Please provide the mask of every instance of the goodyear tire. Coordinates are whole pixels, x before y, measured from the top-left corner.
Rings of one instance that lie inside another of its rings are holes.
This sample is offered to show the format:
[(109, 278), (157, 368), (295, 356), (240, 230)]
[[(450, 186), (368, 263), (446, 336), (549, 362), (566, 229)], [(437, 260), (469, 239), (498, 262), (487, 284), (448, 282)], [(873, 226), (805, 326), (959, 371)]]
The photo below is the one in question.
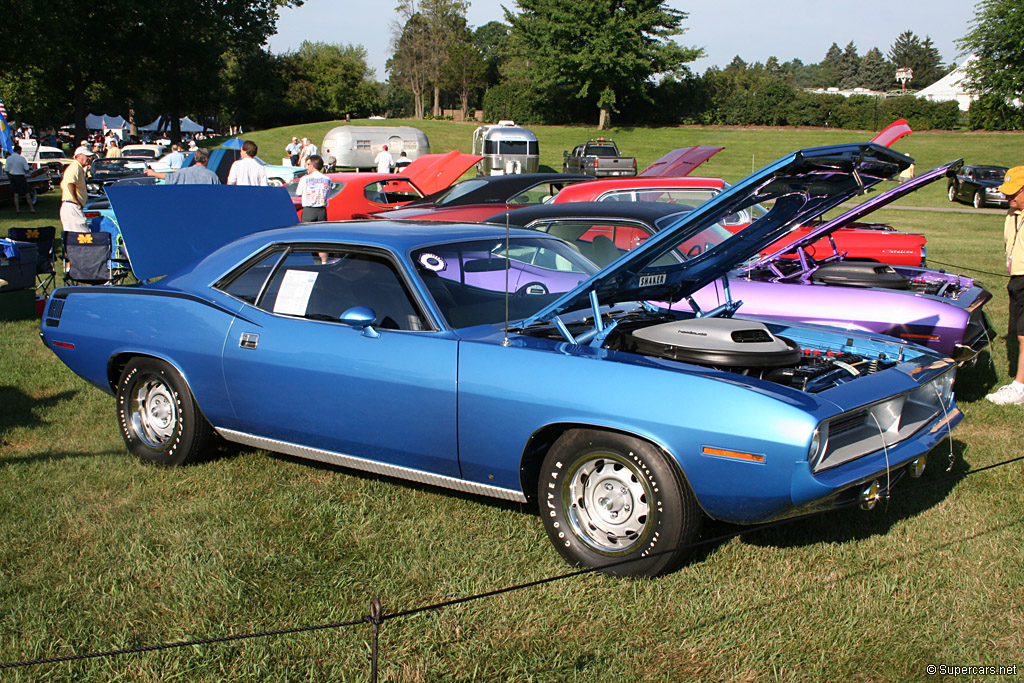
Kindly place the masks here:
[(602, 570), (618, 576), (654, 576), (676, 568), (687, 555), (686, 545), (697, 539), (702, 523), (702, 513), (692, 491), (675, 462), (650, 443), (618, 433), (593, 430), (569, 430), (557, 440), (544, 459), (538, 484), (538, 504), (549, 537), (560, 554), (571, 564), (593, 567), (615, 564)]
[(129, 362), (122, 373), (116, 392), (118, 419), (127, 449), (144, 461), (169, 466), (180, 466), (193, 462), (209, 443), (213, 433), (211, 427), (200, 411), (186, 383), (177, 370), (165, 362), (149, 358), (136, 358)]

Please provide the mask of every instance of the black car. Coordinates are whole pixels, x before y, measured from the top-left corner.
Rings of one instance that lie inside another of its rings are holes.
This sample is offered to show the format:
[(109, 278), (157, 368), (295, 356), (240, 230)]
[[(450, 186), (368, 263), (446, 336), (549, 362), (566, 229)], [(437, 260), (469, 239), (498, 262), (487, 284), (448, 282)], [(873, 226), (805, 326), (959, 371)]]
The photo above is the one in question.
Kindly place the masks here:
[(147, 167), (145, 161), (135, 158), (121, 157), (123, 158), (97, 158), (91, 164), (89, 170), (89, 176), (87, 180), (87, 191), (89, 195), (105, 195), (105, 188), (116, 181), (128, 178), (136, 178), (145, 177), (145, 171)]
[(988, 206), (999, 207), (1008, 207), (1007, 197), (997, 190), (1003, 181), (1008, 168), (999, 166), (963, 166), (960, 171), (949, 181), (947, 195), (950, 202), (958, 201), (969, 202), (976, 208), (983, 208)]

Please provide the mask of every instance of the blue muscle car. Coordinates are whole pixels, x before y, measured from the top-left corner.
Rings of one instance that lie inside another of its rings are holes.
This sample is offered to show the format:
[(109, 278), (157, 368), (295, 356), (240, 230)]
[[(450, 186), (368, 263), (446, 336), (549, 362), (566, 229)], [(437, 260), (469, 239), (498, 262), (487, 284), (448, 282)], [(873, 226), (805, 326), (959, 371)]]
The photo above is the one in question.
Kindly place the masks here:
[[(890, 338), (734, 316), (738, 301), (704, 312), (672, 307), (789, 232), (822, 207), (835, 206), (906, 167), (906, 157), (875, 144), (823, 147), (790, 154), (686, 215), (601, 271), (555, 236), (498, 226), (378, 221), (293, 225), (294, 212), (286, 194), (267, 188), (181, 186), (110, 188), (139, 286), (61, 288), (51, 296), (40, 328), (45, 342), (72, 370), (116, 398), (116, 413), (128, 450), (147, 461), (178, 466), (197, 459), (215, 435), (233, 442), (514, 502), (535, 500), (552, 543), (567, 561), (623, 575), (655, 575), (679, 565), (706, 517), (751, 524), (850, 502), (870, 508), (903, 474), (921, 475), (927, 454), (962, 417), (953, 400), (954, 363), (933, 351)], [(738, 235), (720, 230), (720, 219), (744, 207), (767, 202), (774, 208)], [(695, 240), (707, 246), (699, 255), (682, 262), (672, 256), (681, 243)]]

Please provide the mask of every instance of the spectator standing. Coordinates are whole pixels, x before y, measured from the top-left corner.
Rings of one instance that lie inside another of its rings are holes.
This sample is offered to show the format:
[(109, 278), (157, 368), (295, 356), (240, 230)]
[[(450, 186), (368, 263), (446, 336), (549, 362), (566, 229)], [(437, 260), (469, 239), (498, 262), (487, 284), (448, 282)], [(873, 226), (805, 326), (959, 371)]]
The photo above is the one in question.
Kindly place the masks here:
[(986, 397), (988, 401), (1001, 405), (1014, 404), (1024, 404), (1024, 166), (1016, 166), (1008, 170), (999, 189), (1009, 200), (1009, 207), (1004, 223), (1004, 240), (1007, 269), (1010, 278), (1007, 288), (1009, 296), (1009, 326), (1007, 334), (1009, 341), (1015, 336), (1018, 343), (1018, 351), (1016, 367), (1009, 370), (1015, 373), (1014, 380)]
[(286, 153), (289, 155), (291, 166), (299, 166), (299, 157), (302, 149), (302, 145), (297, 137), (293, 136), (289, 145), (286, 146)]
[(268, 186), (268, 178), (265, 168), (256, 159), (258, 152), (258, 147), (253, 141), (245, 140), (240, 151), (241, 158), (233, 163), (229, 171), (228, 180), (228, 185), (259, 186)]
[(374, 158), (378, 173), (390, 173), (393, 165), (394, 165), (394, 161), (391, 155), (388, 151), (388, 147), (386, 144), (382, 146), (381, 152)]
[(316, 145), (312, 143), (309, 139), (304, 137), (302, 140), (302, 146), (298, 165), (304, 167), (305, 167), (308, 160), (311, 156), (318, 154), (318, 149)]
[(313, 154), (306, 161), (307, 174), (299, 179), (297, 193), (301, 198), (302, 211), (301, 216), (302, 222), (319, 222), (327, 220), (327, 213), (326, 209), (328, 196), (332, 181), (322, 173), (323, 161), (319, 155)]
[(403, 172), (406, 167), (412, 163), (410, 159), (407, 156), (406, 152), (404, 150), (399, 154), (399, 158), (395, 162), (394, 173), (399, 173)]
[(90, 232), (83, 210), (88, 198), (86, 187), (86, 167), (93, 155), (92, 150), (81, 145), (75, 150), (72, 161), (66, 168), (61, 182), (62, 200), (60, 211), (62, 229), (66, 232)]
[(108, 144), (106, 148), (105, 157), (108, 158), (122, 158), (122, 153), (116, 138), (108, 139)]
[(147, 168), (145, 172), (147, 176), (163, 179), (165, 184), (194, 184), (217, 185), (221, 184), (218, 176), (208, 168), (210, 153), (208, 149), (202, 148), (197, 148), (194, 153), (194, 165), (174, 172), (163, 173)]
[(27, 183), (27, 175), (30, 169), (27, 161), (21, 154), (22, 149), (19, 143), (15, 142), (12, 153), (8, 157), (5, 163), (4, 168), (9, 178), (16, 213), (20, 213), (19, 197), (24, 197), (32, 213), (36, 213), (32, 196)]
[(180, 170), (184, 165), (185, 158), (181, 150), (181, 145), (176, 143), (171, 146), (172, 151), (167, 158), (167, 162), (171, 170)]

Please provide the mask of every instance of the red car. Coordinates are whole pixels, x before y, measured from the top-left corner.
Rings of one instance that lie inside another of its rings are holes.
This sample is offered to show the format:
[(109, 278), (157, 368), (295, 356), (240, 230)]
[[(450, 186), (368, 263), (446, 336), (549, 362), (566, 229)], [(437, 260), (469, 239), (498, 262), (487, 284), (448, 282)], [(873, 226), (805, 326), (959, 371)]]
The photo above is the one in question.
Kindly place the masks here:
[(593, 177), (580, 174), (542, 173), (484, 176), (470, 178), (455, 184), (443, 191), (413, 202), (402, 208), (364, 217), (379, 219), (409, 219), (437, 221), (480, 222), (500, 213), (517, 208), (547, 203), (564, 188), (575, 183), (592, 181)]
[[(421, 155), (400, 174), (361, 173), (353, 172), (327, 174), (333, 183), (328, 195), (327, 220), (347, 220), (371, 213), (397, 208), (447, 187), (482, 158), (477, 155), (470, 155), (455, 151), (444, 154)], [(286, 186), (297, 212), (301, 215), (301, 198), (297, 195), (298, 179)]]
[[(645, 177), (604, 179), (568, 186), (552, 199), (552, 203), (603, 201), (654, 202), (677, 204), (696, 207), (730, 186), (719, 178), (688, 177)], [(926, 265), (926, 239), (923, 235), (899, 232), (889, 226), (881, 224), (856, 224), (855, 226), (838, 230), (831, 235), (839, 252), (855, 259), (868, 259), (890, 264), (919, 267)], [(758, 205), (729, 216), (724, 226), (737, 233), (766, 211)], [(770, 254), (812, 231), (813, 226), (805, 226), (763, 250), (762, 254)], [(806, 253), (813, 257), (826, 257), (834, 252), (829, 238), (823, 238), (809, 246)]]

